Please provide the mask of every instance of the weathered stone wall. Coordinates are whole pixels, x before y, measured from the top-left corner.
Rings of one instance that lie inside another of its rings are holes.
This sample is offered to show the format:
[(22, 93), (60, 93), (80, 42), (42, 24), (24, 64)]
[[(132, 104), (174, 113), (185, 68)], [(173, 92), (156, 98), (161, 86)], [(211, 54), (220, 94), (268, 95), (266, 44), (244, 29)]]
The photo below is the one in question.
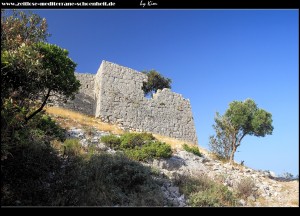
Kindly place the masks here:
[(75, 111), (89, 115), (94, 115), (95, 113), (95, 108), (96, 102), (94, 92), (94, 85), (95, 75), (91, 74), (75, 73), (76, 79), (80, 80), (81, 86), (77, 95), (76, 93), (75, 99), (66, 103), (64, 103), (61, 101), (56, 101), (56, 99), (54, 99), (54, 105), (57, 105), (66, 108), (71, 109)]
[(142, 88), (143, 82), (147, 80), (147, 76), (135, 70), (105, 61), (103, 61), (96, 75), (96, 79), (99, 86), (95, 88), (96, 94), (98, 93), (97, 100), (96, 117), (100, 117), (104, 121), (116, 123), (127, 129), (138, 129), (141, 131), (146, 131), (184, 140), (197, 143), (197, 139), (196, 134), (193, 117), (189, 100), (185, 99), (179, 94), (173, 92), (169, 89), (158, 90), (156, 94), (154, 94), (152, 99), (145, 98)]
[(76, 73), (76, 77), (81, 81), (81, 88), (74, 101), (69, 102), (66, 104), (59, 104), (61, 106), (90, 115), (100, 118), (104, 121), (117, 124), (125, 129), (150, 132), (159, 134), (195, 143), (197, 143), (197, 139), (191, 107), (189, 100), (185, 99), (179, 94), (173, 92), (169, 89), (158, 90), (151, 99), (145, 97), (142, 88), (143, 82), (147, 81), (147, 76), (144, 74), (129, 68), (105, 61), (103, 61), (96, 75), (88, 74), (80, 74)]

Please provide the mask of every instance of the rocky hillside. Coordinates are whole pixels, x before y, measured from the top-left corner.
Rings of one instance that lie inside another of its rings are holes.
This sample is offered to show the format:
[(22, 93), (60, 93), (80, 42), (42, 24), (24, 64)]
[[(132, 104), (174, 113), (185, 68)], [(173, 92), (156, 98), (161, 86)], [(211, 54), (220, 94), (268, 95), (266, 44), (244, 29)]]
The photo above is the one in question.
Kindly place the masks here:
[[(164, 159), (158, 159), (148, 160), (145, 162), (141, 162), (144, 166), (148, 166), (156, 170), (157, 175), (154, 178), (159, 178), (161, 183), (160, 187), (164, 197), (164, 206), (189, 206), (190, 201), (188, 197), (178, 182), (183, 181), (182, 179), (185, 175), (195, 179), (205, 177), (218, 184), (223, 185), (230, 191), (235, 194), (239, 194), (235, 202), (234, 206), (284, 206), (295, 207), (299, 206), (299, 181), (285, 181), (276, 177), (272, 172), (266, 171), (259, 171), (240, 165), (233, 165), (214, 159), (213, 155), (203, 149), (200, 149), (201, 157), (182, 149), (182, 143), (172, 141), (171, 144), (173, 148), (173, 154), (170, 158)], [(112, 133), (119, 134), (123, 132), (111, 126), (100, 127), (96, 120), (89, 119), (86, 116), (84, 120), (77, 118), (73, 118), (62, 113), (59, 114), (53, 111), (48, 112), (58, 121), (60, 125), (66, 128), (68, 138), (73, 138), (78, 139), (83, 147), (93, 146), (110, 154), (116, 154), (116, 151), (108, 147), (101, 142), (101, 137)], [(168, 138), (163, 139), (168, 141)]]

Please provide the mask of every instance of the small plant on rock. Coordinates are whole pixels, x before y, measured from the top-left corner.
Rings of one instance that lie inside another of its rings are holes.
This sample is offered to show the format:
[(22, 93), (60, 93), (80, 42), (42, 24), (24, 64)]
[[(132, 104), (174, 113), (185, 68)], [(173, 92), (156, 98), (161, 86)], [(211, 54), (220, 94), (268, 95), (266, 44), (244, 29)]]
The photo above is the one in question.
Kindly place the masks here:
[(200, 152), (198, 147), (196, 146), (190, 146), (186, 144), (183, 144), (182, 146), (185, 151), (193, 153), (193, 154), (198, 156), (201, 157), (202, 156)]

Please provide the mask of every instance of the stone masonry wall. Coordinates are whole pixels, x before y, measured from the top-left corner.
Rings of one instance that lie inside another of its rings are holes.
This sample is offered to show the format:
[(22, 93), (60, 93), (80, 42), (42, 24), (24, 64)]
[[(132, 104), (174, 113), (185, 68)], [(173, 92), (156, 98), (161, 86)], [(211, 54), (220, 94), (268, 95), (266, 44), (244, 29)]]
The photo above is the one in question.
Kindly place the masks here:
[(95, 113), (95, 106), (96, 104), (94, 92), (94, 83), (95, 75), (91, 74), (74, 73), (76, 77), (79, 81), (80, 79), (81, 86), (77, 95), (76, 93), (75, 99), (66, 103), (62, 103), (61, 101), (56, 101), (54, 97), (54, 104), (52, 105), (57, 105), (66, 108), (82, 113), (89, 115), (94, 115)]
[(185, 99), (179, 94), (173, 92), (169, 89), (158, 90), (151, 99), (145, 97), (142, 88), (143, 82), (147, 81), (147, 76), (144, 74), (129, 68), (105, 61), (103, 61), (96, 75), (88, 74), (82, 74), (76, 73), (76, 77), (81, 81), (81, 87), (79, 92), (74, 100), (65, 104), (59, 104), (57, 105), (100, 118), (105, 122), (115, 123), (125, 129), (140, 131), (150, 132), (191, 142), (197, 144), (197, 139), (192, 112), (189, 100)]
[(147, 76), (144, 74), (134, 70), (105, 61), (103, 61), (97, 73), (96, 78), (95, 92), (97, 96), (97, 105), (95, 115), (104, 121), (116, 123), (126, 129), (139, 129), (139, 131), (146, 131), (184, 140), (197, 143), (197, 139), (191, 107), (189, 100), (183, 98), (182, 95), (175, 93), (168, 89), (159, 90), (154, 94), (152, 99), (145, 98), (142, 88), (143, 82), (147, 81)]

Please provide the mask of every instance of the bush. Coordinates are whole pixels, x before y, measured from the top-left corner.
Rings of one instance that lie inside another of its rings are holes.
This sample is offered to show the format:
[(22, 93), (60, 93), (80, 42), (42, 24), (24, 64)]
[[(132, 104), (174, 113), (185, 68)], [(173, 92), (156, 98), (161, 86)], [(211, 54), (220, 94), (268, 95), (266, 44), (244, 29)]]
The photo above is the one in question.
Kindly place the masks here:
[(94, 155), (88, 160), (81, 160), (77, 159), (68, 165), (60, 178), (61, 180), (56, 186), (57, 197), (53, 201), (52, 205), (63, 206), (161, 206), (163, 203), (163, 196), (158, 183), (151, 176), (151, 169), (128, 159), (120, 154), (112, 155), (103, 153), (99, 155)]
[(179, 186), (180, 192), (184, 194), (189, 200), (189, 205), (194, 206), (232, 206), (236, 205), (236, 199), (232, 192), (228, 190), (228, 188), (211, 180), (208, 176), (204, 175), (193, 177), (188, 176), (184, 175), (177, 175), (175, 178), (175, 183)]
[(156, 140), (154, 136), (150, 133), (143, 132), (143, 133), (138, 134), (142, 137), (142, 139), (145, 141), (151, 141)]
[(214, 184), (213, 185), (213, 186), (203, 191), (201, 191), (191, 194), (189, 201), (190, 206), (201, 207), (212, 207), (231, 206), (235, 206), (236, 204), (236, 200), (232, 192), (228, 190), (228, 188), (222, 185)]
[(125, 155), (131, 159), (133, 159), (139, 161), (144, 161), (148, 159), (159, 158), (167, 158), (171, 157), (172, 153), (171, 147), (168, 144), (156, 141), (154, 141), (146, 144), (141, 147), (136, 147), (133, 149), (129, 149), (125, 150)]
[(250, 196), (252, 195), (256, 197), (257, 195), (255, 191), (253, 191), (253, 189), (255, 186), (255, 185), (254, 181), (250, 178), (245, 178), (241, 180), (237, 185), (237, 192), (238, 196), (243, 198), (245, 199)]
[(60, 141), (64, 141), (65, 139), (65, 129), (61, 128), (54, 120), (52, 120), (50, 116), (46, 115), (42, 115), (41, 118), (33, 118), (32, 121), (36, 119), (37, 119), (37, 128), (42, 129), (40, 130), (44, 131), (46, 136), (50, 137), (50, 139), (59, 139)]
[(35, 116), (26, 124), (23, 122), (24, 113), (18, 109), (22, 110), (25, 108), (16, 108), (16, 106), (8, 100), (6, 100), (2, 107), (1, 114), (1, 160), (5, 160), (8, 156), (12, 156), (13, 149), (17, 146), (24, 145), (36, 145), (34, 144), (48, 145), (51, 140), (55, 139), (64, 140), (65, 134), (65, 130), (58, 125), (48, 116), (41, 112)]
[(196, 146), (190, 146), (186, 144), (183, 144), (182, 146), (185, 151), (193, 153), (193, 154), (198, 156), (201, 157), (202, 156), (200, 152), (198, 147)]
[(121, 140), (120, 138), (114, 135), (105, 135), (107, 136), (102, 136), (101, 138), (101, 142), (102, 142), (109, 147), (113, 149), (118, 149), (120, 148)]
[(167, 158), (171, 157), (172, 153), (172, 151), (171, 146), (163, 142), (159, 142), (158, 141), (154, 142), (151, 142), (143, 146), (141, 149), (142, 152), (146, 152), (144, 153), (150, 157), (148, 158)]
[[(163, 194), (160, 187), (160, 182), (152, 177), (151, 169), (131, 160), (123, 155), (118, 153), (114, 155), (100, 154), (90, 147), (87, 149), (89, 154), (84, 154), (81, 145), (77, 139), (67, 139), (63, 143), (53, 138), (56, 132), (51, 130), (52, 121), (47, 118), (43, 120), (37, 119), (42, 115), (37, 115), (26, 126), (14, 131), (12, 135), (8, 140), (10, 144), (9, 155), (1, 161), (1, 205), (6, 206), (13, 206), (17, 205), (28, 206), (162, 206), (164, 202)], [(146, 154), (141, 159), (150, 157), (165, 157), (171, 154), (171, 148), (164, 143), (154, 142), (150, 135), (143, 134), (143, 139), (148, 141), (144, 143), (142, 147), (129, 148), (128, 151), (136, 150), (137, 154)], [(113, 144), (121, 143), (117, 138), (112, 136), (107, 140), (114, 140)], [(63, 156), (67, 156), (72, 160), (67, 160), (59, 155), (58, 150), (62, 150)], [(9, 130), (6, 134), (1, 134), (1, 138), (7, 138)]]
[(150, 136), (151, 135), (149, 135), (145, 133), (126, 133), (121, 136), (121, 146), (119, 146), (123, 149), (130, 149), (128, 148), (134, 149), (136, 147), (140, 147), (148, 141), (150, 141), (152, 140)]
[(160, 142), (155, 140), (154, 136), (149, 133), (125, 133), (119, 138), (114, 135), (110, 135), (101, 137), (101, 141), (111, 148), (118, 150), (122, 150), (128, 158), (139, 161), (144, 161), (148, 159), (155, 158), (167, 158), (171, 156), (172, 152), (171, 147), (165, 143)]
[(87, 160), (84, 155), (78, 154), (79, 144), (76, 140), (67, 140), (61, 145), (66, 147), (67, 152), (73, 156), (72, 159), (66, 162), (49, 146), (38, 146), (26, 145), (20, 146), (13, 151), (14, 158), (10, 157), (2, 163), (1, 204), (5, 206), (13, 206), (17, 205), (28, 206), (162, 206), (164, 201), (162, 192), (160, 188), (160, 183), (152, 178), (150, 167), (146, 167), (119, 154), (113, 155), (102, 153), (103, 154), (91, 155)]
[[(40, 206), (51, 205), (54, 194), (53, 188), (50, 185), (54, 184), (53, 173), (57, 174), (62, 164), (61, 158), (57, 156), (57, 152), (41, 139), (39, 143), (37, 140), (33, 140), (28, 137), (23, 136), (25, 133), (23, 130), (22, 140), (22, 145), (18, 144), (13, 147), (10, 151), (12, 156), (1, 162), (1, 205), (8, 206), (22, 205), (23, 206), (31, 206), (35, 205)], [(41, 137), (41, 134), (37, 135)]]

